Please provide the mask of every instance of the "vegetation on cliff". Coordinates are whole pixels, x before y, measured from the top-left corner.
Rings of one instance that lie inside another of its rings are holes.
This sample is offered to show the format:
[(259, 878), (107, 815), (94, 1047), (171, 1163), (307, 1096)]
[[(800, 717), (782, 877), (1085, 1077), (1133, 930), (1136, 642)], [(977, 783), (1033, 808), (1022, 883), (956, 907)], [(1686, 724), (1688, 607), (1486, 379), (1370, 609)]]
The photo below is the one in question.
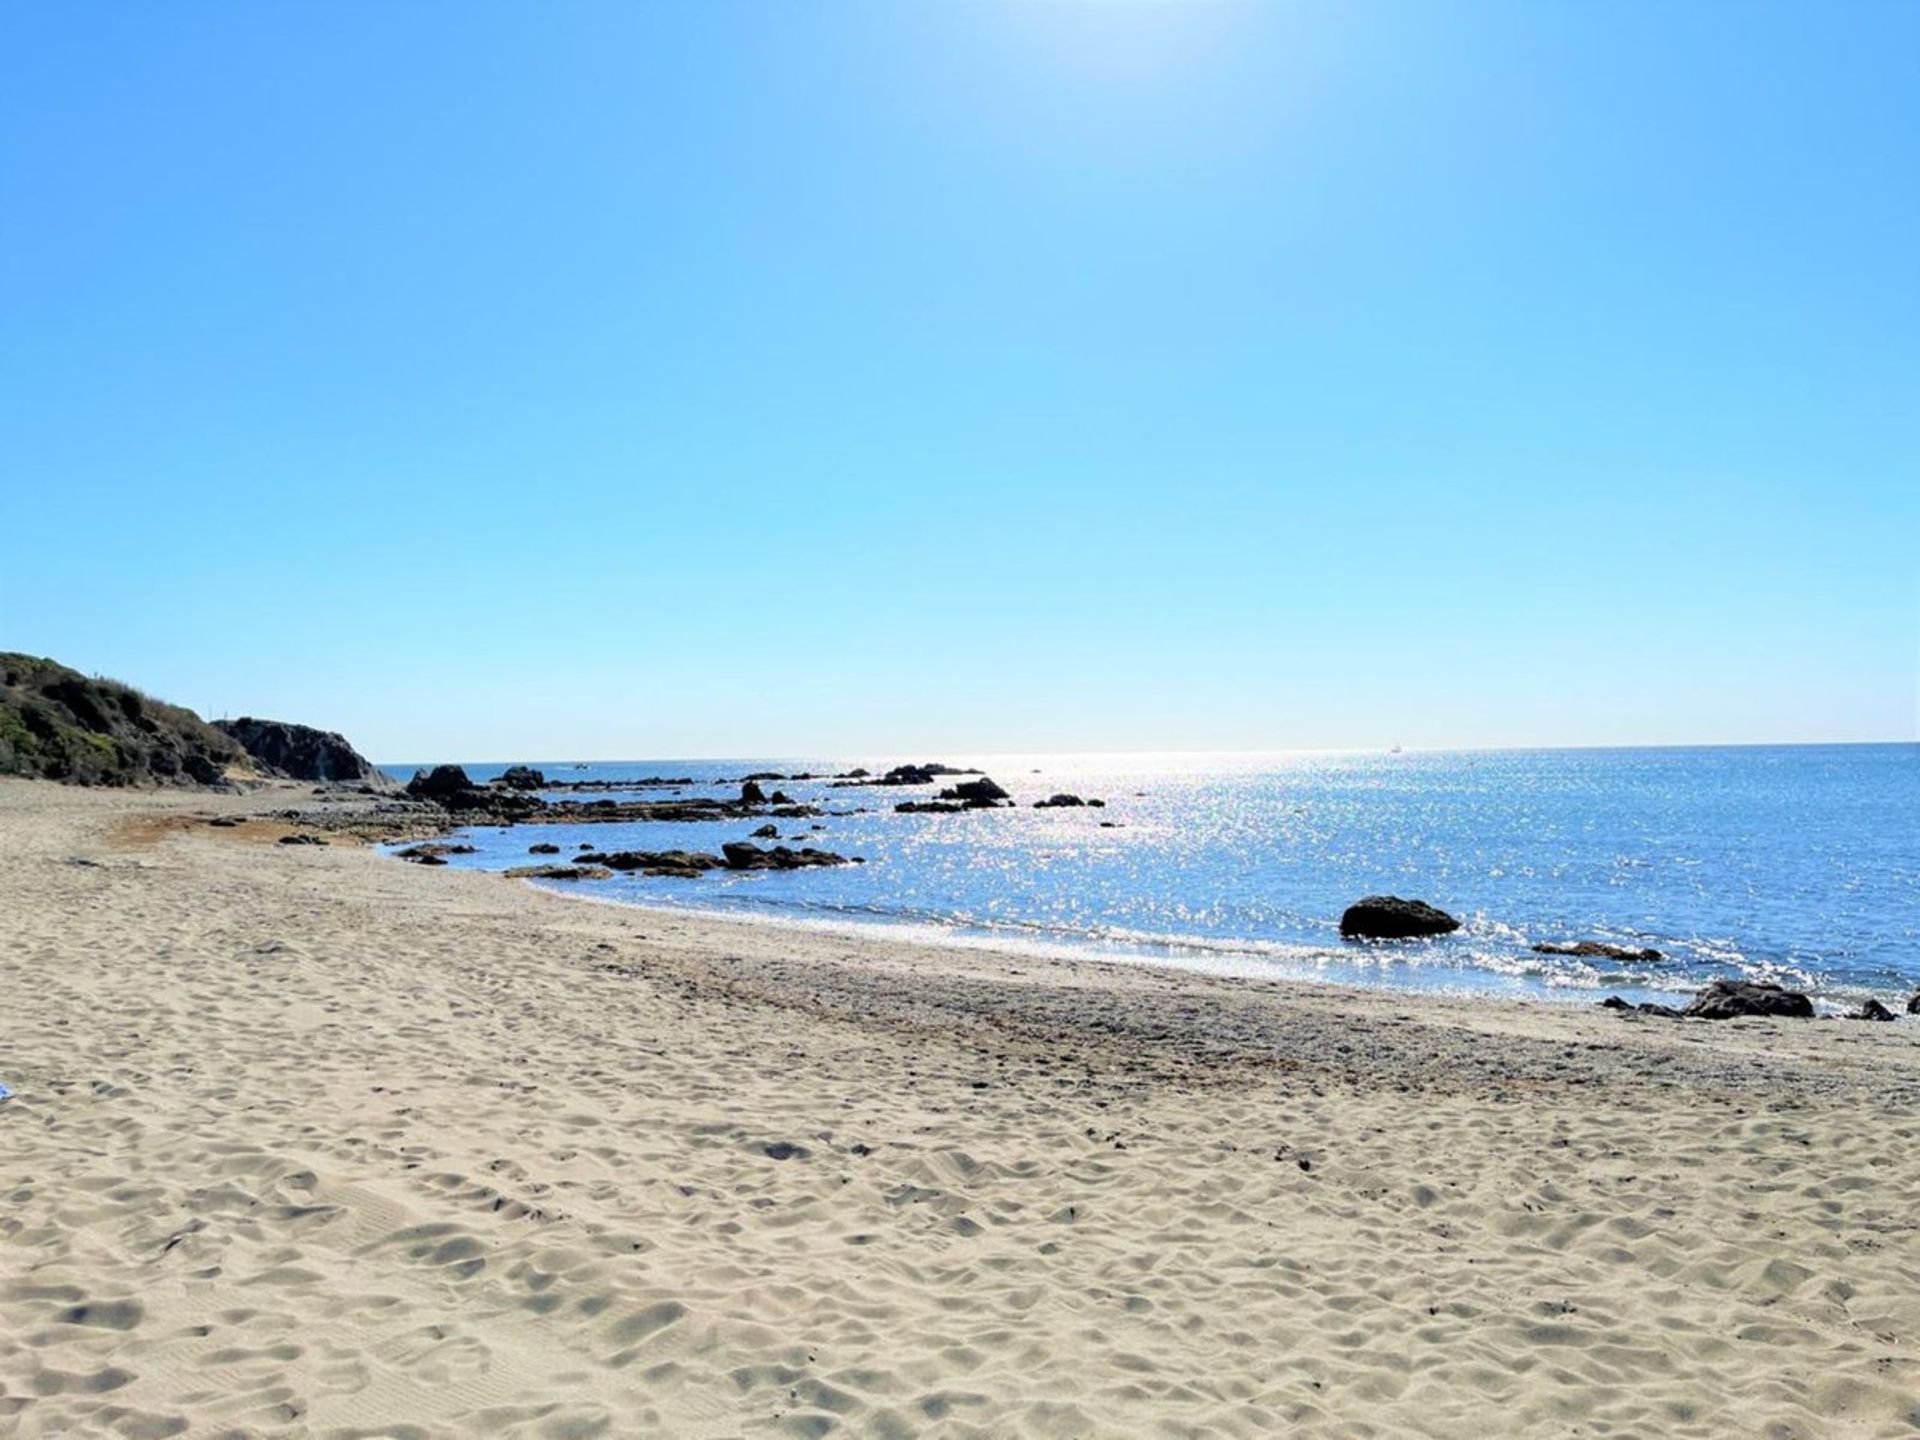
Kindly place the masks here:
[(242, 746), (186, 708), (162, 702), (118, 681), (88, 676), (45, 658), (0, 651), (0, 773), (92, 785), (213, 784), (224, 780), (230, 770), (247, 775), (256, 768)]

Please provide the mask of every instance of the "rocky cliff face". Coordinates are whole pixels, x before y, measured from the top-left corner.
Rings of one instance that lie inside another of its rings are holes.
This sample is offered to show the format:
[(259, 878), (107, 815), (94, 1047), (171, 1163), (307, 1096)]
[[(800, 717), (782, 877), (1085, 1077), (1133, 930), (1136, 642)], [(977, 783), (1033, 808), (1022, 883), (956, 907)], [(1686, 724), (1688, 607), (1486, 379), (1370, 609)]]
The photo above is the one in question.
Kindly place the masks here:
[(214, 722), (215, 728), (233, 739), (261, 766), (274, 773), (302, 780), (378, 783), (385, 778), (339, 734), (289, 722), (244, 717)]
[(233, 771), (244, 774), (257, 769), (242, 746), (186, 709), (159, 701), (116, 681), (88, 677), (48, 659), (0, 651), (0, 773), (89, 785), (216, 784)]

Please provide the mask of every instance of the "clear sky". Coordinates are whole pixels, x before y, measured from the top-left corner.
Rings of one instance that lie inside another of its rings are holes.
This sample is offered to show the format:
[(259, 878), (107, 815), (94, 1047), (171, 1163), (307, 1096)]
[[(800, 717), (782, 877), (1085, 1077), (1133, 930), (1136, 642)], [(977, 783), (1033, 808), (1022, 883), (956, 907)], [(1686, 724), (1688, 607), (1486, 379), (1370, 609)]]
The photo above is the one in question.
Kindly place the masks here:
[(375, 758), (616, 757), (1914, 738), (1920, 665), (1920, 4), (986, 2), (174, 4), (10, 4), (0, 18), (0, 640), (201, 708), (339, 727)]

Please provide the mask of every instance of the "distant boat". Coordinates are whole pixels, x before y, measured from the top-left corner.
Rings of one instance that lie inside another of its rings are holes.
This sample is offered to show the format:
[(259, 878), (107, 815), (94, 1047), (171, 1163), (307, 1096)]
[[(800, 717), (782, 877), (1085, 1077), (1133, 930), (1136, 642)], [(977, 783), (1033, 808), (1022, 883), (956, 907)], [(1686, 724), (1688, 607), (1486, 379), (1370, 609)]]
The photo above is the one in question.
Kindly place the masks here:
[(1402, 746), (1396, 743), (1396, 744), (1392, 746), (1389, 752), (1391, 754), (1397, 755), (1403, 753)]

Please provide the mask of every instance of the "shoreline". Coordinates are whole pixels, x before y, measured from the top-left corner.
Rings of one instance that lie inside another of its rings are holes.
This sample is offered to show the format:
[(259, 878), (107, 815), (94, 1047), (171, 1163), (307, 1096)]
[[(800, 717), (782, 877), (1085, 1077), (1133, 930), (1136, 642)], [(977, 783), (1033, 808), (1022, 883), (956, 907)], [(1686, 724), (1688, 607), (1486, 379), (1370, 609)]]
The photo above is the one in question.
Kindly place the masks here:
[[(1011, 961), (1158, 968), (1189, 976), (1318, 988), (1338, 995), (1383, 994), (1414, 1000), (1441, 999), (1464, 1003), (1593, 1006), (1610, 994), (1684, 1001), (1693, 991), (1629, 982), (1579, 989), (1572, 986), (1531, 985), (1522, 977), (1512, 975), (1513, 987), (1477, 986), (1470, 981), (1416, 985), (1334, 978), (1296, 973), (1284, 967), (1291, 963), (1309, 965), (1317, 958), (1351, 966), (1358, 964), (1333, 947), (1281, 941), (1222, 940), (1142, 941), (1140, 951), (1128, 951), (1122, 942), (1064, 937), (1023, 939), (929, 921), (877, 918), (870, 921), (778, 914), (596, 895), (578, 882), (549, 882), (477, 868), (467, 871), (512, 879), (558, 899), (668, 915), (688, 915), (717, 922), (762, 926), (825, 937), (946, 949), (987, 951)], [(1403, 961), (1389, 952), (1381, 957), (1381, 970)]]
[(0, 782), (0, 874), (16, 924), (3, 952), (13, 1003), (0, 1050), (0, 1173), (15, 1185), (0, 1230), (0, 1414), (27, 1436), (95, 1429), (320, 1434), (956, 1435), (1561, 1435), (1567, 1433), (1897, 1435), (1913, 1425), (1920, 1364), (1920, 1035), (1913, 1026), (1765, 1020), (1678, 1024), (1542, 1002), (1469, 999), (848, 935), (582, 899), (480, 873), (392, 864), (366, 846), (277, 845), (269, 828), (179, 824), (193, 810), (263, 815), (291, 794), (102, 793)]

